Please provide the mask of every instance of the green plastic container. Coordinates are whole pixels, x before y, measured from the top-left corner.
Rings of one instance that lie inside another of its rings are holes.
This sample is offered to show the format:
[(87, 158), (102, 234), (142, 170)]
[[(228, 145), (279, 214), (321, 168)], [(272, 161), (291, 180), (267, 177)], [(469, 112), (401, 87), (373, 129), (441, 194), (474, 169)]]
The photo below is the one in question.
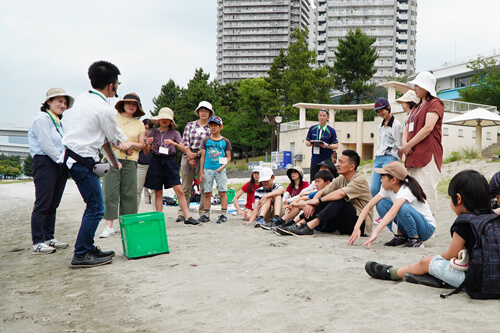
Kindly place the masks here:
[(169, 252), (164, 216), (164, 212), (148, 212), (137, 214), (123, 215), (119, 217), (121, 236), (124, 254), (127, 258), (132, 259), (150, 256)]
[(232, 203), (233, 200), (235, 196), (235, 190), (233, 189), (227, 189), (227, 192), (226, 192), (228, 200), (228, 203)]

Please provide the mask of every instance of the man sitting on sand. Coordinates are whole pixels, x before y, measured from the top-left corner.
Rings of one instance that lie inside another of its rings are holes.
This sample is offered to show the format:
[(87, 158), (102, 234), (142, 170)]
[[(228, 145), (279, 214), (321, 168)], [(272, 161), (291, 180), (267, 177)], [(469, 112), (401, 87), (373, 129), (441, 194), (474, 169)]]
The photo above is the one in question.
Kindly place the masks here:
[[(340, 176), (322, 190), (320, 190), (308, 203), (304, 208), (305, 223), (297, 224), (286, 227), (278, 228), (277, 231), (283, 235), (287, 234), (301, 237), (306, 236), (314, 236), (314, 229), (318, 227), (322, 232), (332, 232), (337, 231), (341, 234), (351, 234), (356, 223), (358, 215), (370, 200), (371, 197), (369, 185), (365, 177), (356, 171), (360, 161), (359, 155), (354, 150), (344, 150), (338, 160), (337, 170)], [(372, 229), (373, 221), (373, 213), (371, 210), (361, 228), (361, 234), (370, 233)]]

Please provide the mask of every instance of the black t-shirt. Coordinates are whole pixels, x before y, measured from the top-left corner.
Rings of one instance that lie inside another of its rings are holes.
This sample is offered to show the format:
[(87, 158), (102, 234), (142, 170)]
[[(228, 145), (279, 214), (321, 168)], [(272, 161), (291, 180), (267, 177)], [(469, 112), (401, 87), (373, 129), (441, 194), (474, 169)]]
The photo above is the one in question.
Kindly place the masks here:
[(460, 237), (462, 237), (465, 241), (465, 248), (466, 248), (470, 258), (472, 258), (474, 245), (475, 247), (476, 238), (469, 223), (458, 223), (460, 224), (456, 224), (452, 225), (451, 230), (452, 236), (455, 231)]

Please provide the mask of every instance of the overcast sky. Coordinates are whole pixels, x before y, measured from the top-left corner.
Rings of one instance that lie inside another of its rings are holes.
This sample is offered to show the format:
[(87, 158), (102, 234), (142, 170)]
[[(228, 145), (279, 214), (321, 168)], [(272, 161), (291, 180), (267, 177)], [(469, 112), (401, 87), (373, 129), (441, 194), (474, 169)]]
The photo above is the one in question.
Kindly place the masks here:
[[(91, 87), (86, 73), (89, 65), (96, 60), (107, 60), (117, 65), (122, 73), (119, 79), (122, 83), (118, 92), (120, 96), (133, 91), (141, 97), (145, 111), (153, 109), (152, 98), (159, 94), (161, 86), (171, 79), (184, 88), (197, 67), (202, 68), (214, 79), (216, 74), (216, 0), (148, 0), (144, 1), (110, 0), (69, 1), (65, 0), (25, 1), (21, 0), (0, 2), (0, 96), (3, 102), (0, 111), (0, 122), (28, 127), (44, 99), (46, 91), (52, 87), (61, 87), (75, 97)], [(463, 0), (418, 0), (417, 43), (417, 71), (439, 68), (443, 63), (465, 58), (500, 48), (498, 17), (500, 2), (496, 0), (469, 1)], [(117, 101), (112, 99), (112, 106)]]

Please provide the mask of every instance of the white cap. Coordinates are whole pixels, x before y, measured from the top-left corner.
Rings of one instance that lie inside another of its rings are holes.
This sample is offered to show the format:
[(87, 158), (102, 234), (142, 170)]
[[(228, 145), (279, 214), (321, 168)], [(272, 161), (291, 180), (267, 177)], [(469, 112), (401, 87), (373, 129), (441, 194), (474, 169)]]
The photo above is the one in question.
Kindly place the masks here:
[(271, 168), (267, 167), (263, 167), (259, 172), (259, 182), (266, 181), (270, 180), (272, 178), (273, 174), (273, 172)]

